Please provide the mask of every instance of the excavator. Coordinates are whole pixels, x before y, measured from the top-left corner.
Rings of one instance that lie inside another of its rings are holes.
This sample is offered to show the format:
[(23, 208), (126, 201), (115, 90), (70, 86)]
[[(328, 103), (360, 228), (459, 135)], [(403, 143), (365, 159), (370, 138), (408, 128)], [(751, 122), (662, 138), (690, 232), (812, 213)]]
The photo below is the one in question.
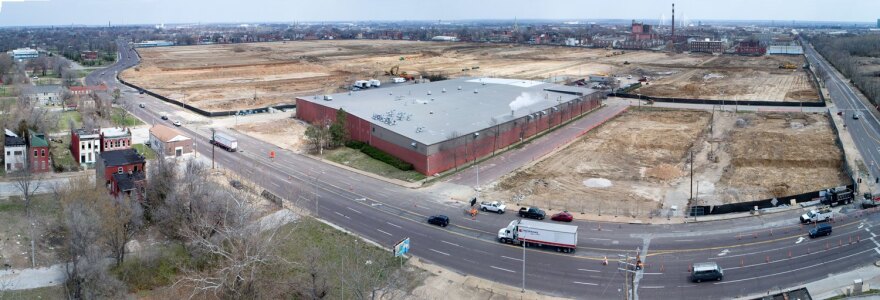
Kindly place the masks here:
[(408, 81), (414, 79), (414, 76), (407, 74), (407, 72), (400, 72), (399, 69), (399, 65), (396, 65), (389, 69), (391, 70), (385, 72), (386, 77), (387, 76), (396, 76), (401, 77)]

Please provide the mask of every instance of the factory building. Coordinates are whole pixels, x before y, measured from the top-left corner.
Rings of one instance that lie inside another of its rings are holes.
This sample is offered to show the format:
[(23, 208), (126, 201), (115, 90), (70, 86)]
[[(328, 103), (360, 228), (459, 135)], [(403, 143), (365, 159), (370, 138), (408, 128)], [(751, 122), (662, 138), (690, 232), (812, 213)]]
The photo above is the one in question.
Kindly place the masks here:
[(326, 124), (335, 120), (337, 110), (341, 108), (348, 112), (347, 125), (351, 139), (367, 143), (413, 165), (417, 171), (427, 175), (433, 175), (470, 162), (540, 133), (586, 113), (600, 106), (601, 92), (591, 89), (526, 80), (491, 78), (461, 78), (430, 83), (409, 84), (322, 96), (297, 97), (297, 118), (315, 124)]
[(18, 49), (12, 50), (12, 55), (15, 60), (20, 60), (35, 59), (39, 57), (39, 53), (37, 50), (29, 48), (22, 48)]

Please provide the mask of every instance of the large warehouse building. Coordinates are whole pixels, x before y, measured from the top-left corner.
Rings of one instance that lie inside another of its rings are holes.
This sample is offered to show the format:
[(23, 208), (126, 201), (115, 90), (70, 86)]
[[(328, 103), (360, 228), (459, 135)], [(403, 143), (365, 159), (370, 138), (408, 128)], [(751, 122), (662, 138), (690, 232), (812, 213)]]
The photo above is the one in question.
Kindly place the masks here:
[(347, 122), (351, 138), (371, 145), (412, 164), (417, 171), (429, 175), (453, 168), (535, 135), (600, 106), (601, 92), (591, 89), (553, 84), (536, 81), (493, 78), (461, 78), (430, 83), (401, 85), (323, 96), (299, 97), (296, 101), (298, 118), (313, 124), (328, 124), (335, 120), (337, 110), (343, 108), (348, 114)]

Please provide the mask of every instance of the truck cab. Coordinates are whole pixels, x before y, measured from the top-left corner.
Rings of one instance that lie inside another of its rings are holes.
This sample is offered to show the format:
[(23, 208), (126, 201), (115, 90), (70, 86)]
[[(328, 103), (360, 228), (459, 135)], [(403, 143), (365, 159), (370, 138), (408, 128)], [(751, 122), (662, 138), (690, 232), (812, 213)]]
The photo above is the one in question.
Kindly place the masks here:
[(491, 211), (499, 214), (503, 214), (505, 212), (506, 206), (506, 205), (498, 201), (495, 201), (491, 202), (481, 202), (480, 207), (481, 210), (485, 212)]
[(814, 223), (826, 221), (832, 219), (833, 211), (829, 208), (822, 208), (820, 209), (814, 209), (809, 211), (801, 216), (800, 219), (801, 223)]
[(521, 207), (519, 210), (518, 214), (520, 217), (533, 219), (542, 220), (545, 218), (545, 212), (542, 210), (536, 207)]

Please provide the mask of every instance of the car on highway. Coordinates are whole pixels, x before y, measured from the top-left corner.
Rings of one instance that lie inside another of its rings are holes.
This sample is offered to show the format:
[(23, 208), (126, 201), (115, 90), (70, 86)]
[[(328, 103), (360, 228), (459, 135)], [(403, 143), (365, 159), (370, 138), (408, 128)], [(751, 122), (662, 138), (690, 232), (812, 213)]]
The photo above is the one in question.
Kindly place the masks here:
[(167, 115), (163, 115), (159, 118), (162, 120), (168, 120), (168, 116)]
[(445, 227), (448, 226), (449, 222), (449, 218), (447, 216), (443, 215), (433, 215), (428, 218), (427, 222), (430, 224), (436, 225), (441, 227)]
[(699, 283), (699, 282), (712, 280), (719, 281), (723, 279), (723, 270), (714, 262), (706, 262), (702, 263), (694, 263), (690, 277), (691, 277), (691, 281)]
[(572, 222), (573, 220), (573, 215), (570, 213), (566, 211), (562, 211), (551, 216), (551, 220), (555, 221), (566, 222)]
[(145, 108), (145, 104), (144, 103), (140, 103), (139, 106), (141, 108)]
[(536, 207), (521, 207), (518, 212), (518, 216), (524, 218), (529, 218), (533, 219), (542, 220), (544, 219), (546, 215), (544, 211)]
[(853, 113), (852, 118), (856, 120), (858, 120), (860, 118), (860, 114), (858, 113)]
[(832, 227), (831, 225), (826, 223), (827, 224), (819, 224), (819, 225), (815, 227), (810, 229), (809, 233), (809, 237), (812, 238), (816, 238), (820, 236), (827, 236), (831, 234), (832, 232)]
[(491, 202), (481, 202), (480, 207), (481, 210), (485, 212), (491, 211), (499, 214), (503, 214), (504, 213), (506, 209), (506, 205), (504, 203), (497, 201), (493, 201)]
[(178, 127), (182, 125), (182, 123), (180, 121), (176, 120), (174, 121), (173, 121), (172, 125), (173, 123), (173, 125)]

